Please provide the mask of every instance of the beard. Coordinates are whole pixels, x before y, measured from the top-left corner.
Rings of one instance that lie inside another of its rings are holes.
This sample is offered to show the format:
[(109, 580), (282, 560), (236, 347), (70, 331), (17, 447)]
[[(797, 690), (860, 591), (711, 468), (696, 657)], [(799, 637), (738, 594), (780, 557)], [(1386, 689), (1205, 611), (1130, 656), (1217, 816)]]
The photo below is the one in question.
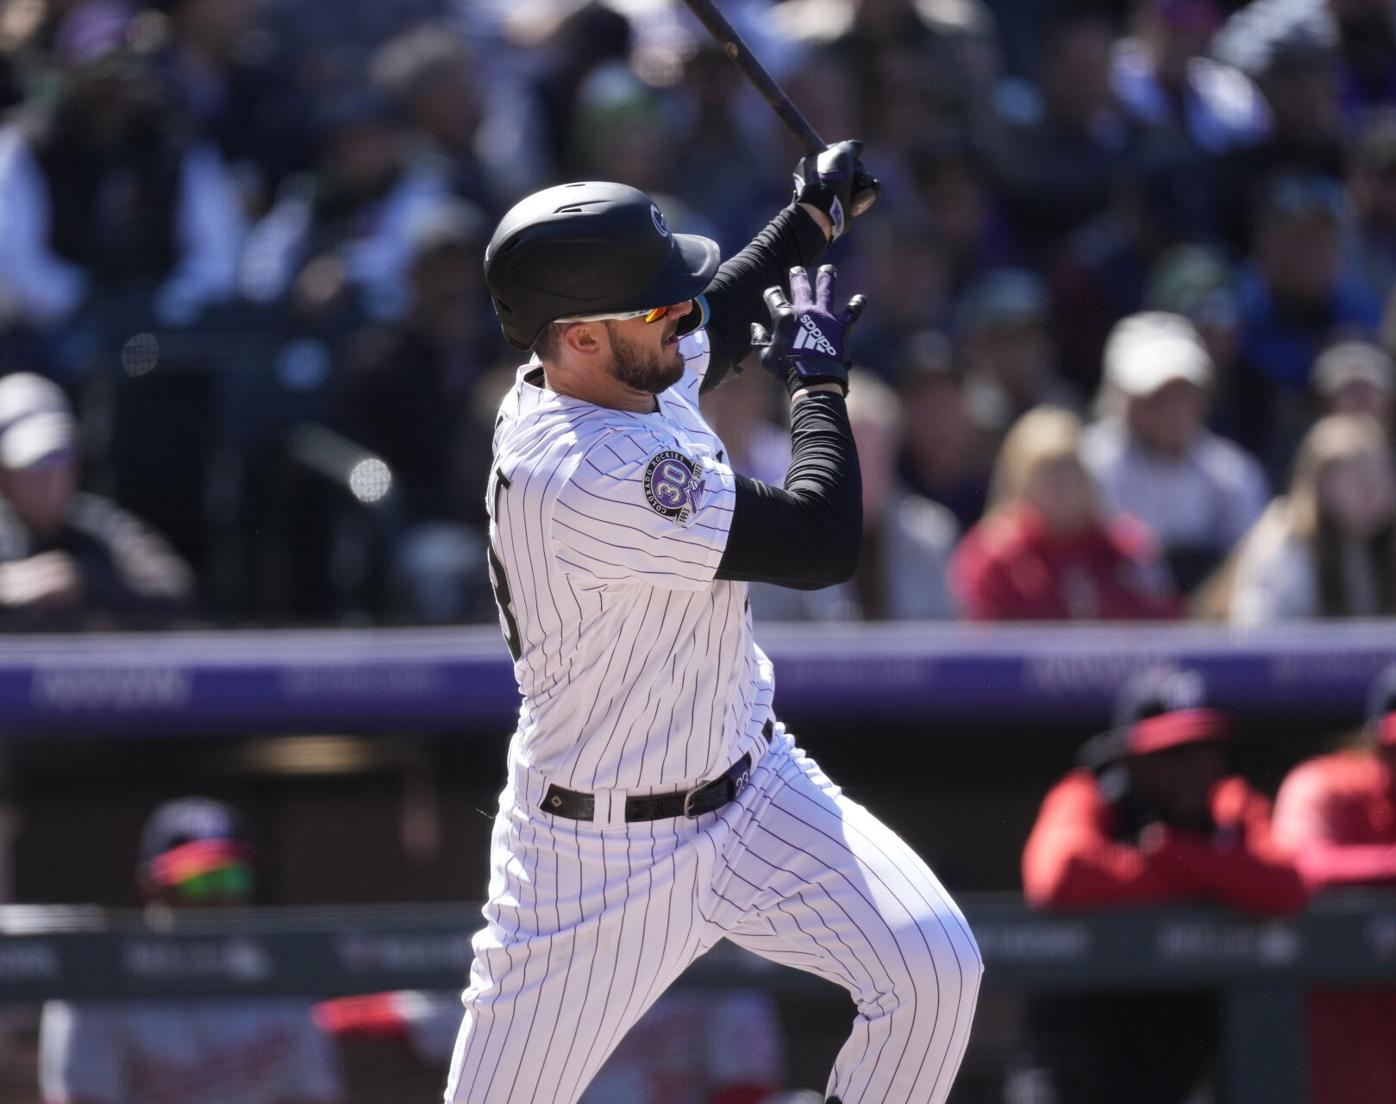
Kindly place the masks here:
[(632, 389), (656, 395), (672, 386), (682, 378), (685, 365), (678, 347), (665, 345), (656, 350), (642, 347), (637, 343), (632, 343), (619, 333), (615, 325), (608, 321), (606, 325), (611, 341), (612, 353), (611, 370), (616, 379)]

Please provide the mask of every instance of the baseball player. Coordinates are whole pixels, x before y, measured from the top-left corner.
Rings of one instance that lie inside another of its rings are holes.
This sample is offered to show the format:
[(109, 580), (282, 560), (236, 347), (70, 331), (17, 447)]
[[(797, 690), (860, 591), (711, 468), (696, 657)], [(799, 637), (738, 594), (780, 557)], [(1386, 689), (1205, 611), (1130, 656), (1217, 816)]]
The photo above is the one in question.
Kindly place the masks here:
[[(903, 841), (826, 778), (772, 713), (773, 667), (754, 641), (746, 597), (750, 580), (812, 589), (848, 579), (856, 564), (862, 523), (858, 466), (844, 405), (848, 333), (864, 304), (834, 307), (834, 269), (806, 272), (876, 186), (858, 165), (859, 144), (843, 142), (799, 163), (795, 201), (723, 265), (711, 240), (673, 233), (649, 197), (619, 183), (580, 182), (529, 195), (503, 217), (485, 254), (486, 278), (507, 340), (533, 353), (499, 409), (488, 495), (491, 576), (523, 701), (493, 833), (490, 891), (444, 1097), (452, 1104), (574, 1103), (617, 1042), (686, 966), (721, 939), (843, 985), (858, 1013), (828, 1081), (827, 1098), (847, 1104), (944, 1102), (967, 1044), (983, 966), (965, 919), (930, 870)], [(717, 384), (756, 343), (791, 395), (792, 460), (783, 488), (736, 476), (698, 408), (699, 389)], [(771, 333), (751, 330), (770, 311)]]
[[(315, 1026), (308, 1001), (241, 999), (237, 1000), (67, 1003), (55, 1001), (44, 1005), (40, 1029), (40, 1079), (43, 1104), (340, 1104), (347, 1099), (337, 1049)], [(165, 803), (153, 812), (143, 832), (138, 873), (142, 892), (152, 910), (241, 906), (250, 900), (254, 875), (249, 844), (238, 815), (224, 803), (204, 797), (186, 797)]]

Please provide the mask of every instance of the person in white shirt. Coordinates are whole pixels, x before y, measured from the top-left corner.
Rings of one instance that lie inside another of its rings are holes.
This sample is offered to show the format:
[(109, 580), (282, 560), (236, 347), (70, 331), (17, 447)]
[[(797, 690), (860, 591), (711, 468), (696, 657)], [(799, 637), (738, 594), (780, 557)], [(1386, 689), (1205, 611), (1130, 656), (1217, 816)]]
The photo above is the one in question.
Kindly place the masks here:
[(1270, 495), (1258, 461), (1237, 445), (1209, 431), (1204, 420), (1214, 372), (1206, 348), (1192, 324), (1180, 316), (1159, 312), (1144, 312), (1126, 318), (1114, 327), (1105, 349), (1101, 417), (1084, 432), (1083, 457), (1111, 508), (1131, 513), (1147, 524), (1161, 542), (1180, 588), (1188, 591), (1225, 557), (1261, 514)]

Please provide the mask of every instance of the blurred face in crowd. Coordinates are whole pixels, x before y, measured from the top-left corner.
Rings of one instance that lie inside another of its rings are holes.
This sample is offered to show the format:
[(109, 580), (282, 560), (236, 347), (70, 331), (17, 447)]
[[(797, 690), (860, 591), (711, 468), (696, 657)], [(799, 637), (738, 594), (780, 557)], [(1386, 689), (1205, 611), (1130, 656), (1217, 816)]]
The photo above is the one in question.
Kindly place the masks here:
[(979, 174), (967, 159), (947, 157), (938, 161), (923, 179), (920, 195), (948, 247), (953, 253), (964, 253), (976, 246), (982, 233), (987, 215), (984, 187)]
[(469, 152), (481, 118), (480, 93), (473, 75), (472, 60), (462, 51), (460, 56), (444, 62), (431, 73), (412, 94), (408, 107), (412, 119), (419, 127), (449, 150), (462, 153)]
[(1358, 540), (1369, 538), (1391, 523), (1396, 510), (1396, 477), (1393, 473), (1390, 457), (1384, 452), (1364, 449), (1328, 465), (1320, 477), (1319, 494), (1322, 512), (1333, 520), (1346, 535)]
[(1337, 140), (1341, 130), (1341, 114), (1338, 73), (1335, 62), (1316, 58), (1301, 64), (1290, 65), (1265, 76), (1259, 83), (1271, 111), (1275, 132), (1282, 140), (1304, 147), (1321, 147)]
[(1218, 741), (1203, 741), (1130, 757), (1128, 763), (1133, 791), (1144, 807), (1155, 810), (1170, 824), (1181, 827), (1204, 827), (1210, 822), (1210, 792), (1226, 773), (1225, 747)]
[(6, 500), (26, 529), (37, 538), (51, 537), (62, 530), (76, 491), (76, 466), (68, 454), (61, 454), (50, 458), (30, 469), (18, 470), (0, 469), (0, 496)]
[(1044, 383), (1051, 377), (1053, 349), (1044, 318), (1024, 318), (1013, 323), (996, 326), (971, 335), (966, 340), (965, 352), (967, 364), (974, 370), (987, 370), (1019, 408), (1025, 408), (1035, 404), (1041, 396)]
[(1393, 397), (1390, 391), (1368, 379), (1354, 378), (1340, 384), (1327, 399), (1328, 412), (1367, 416), (1385, 427), (1390, 427), (1393, 413)]
[(1150, 395), (1131, 399), (1128, 404), (1126, 415), (1130, 429), (1152, 451), (1171, 457), (1182, 454), (1202, 427), (1205, 408), (1205, 395), (1201, 388), (1188, 380), (1174, 379)]
[(966, 405), (962, 386), (956, 378), (948, 374), (919, 380), (903, 388), (904, 437), (906, 450), (921, 476), (934, 482), (955, 477), (963, 470), (969, 457), (972, 443), (973, 428)]
[(1272, 216), (1263, 222), (1257, 238), (1258, 260), (1273, 293), (1283, 301), (1302, 304), (1321, 302), (1330, 295), (1338, 276), (1341, 263), (1340, 231), (1337, 219), (1325, 213), (1314, 213), (1290, 216)]
[(1060, 126), (1069, 131), (1078, 132), (1088, 130), (1099, 114), (1114, 104), (1110, 77), (1112, 36), (1109, 26), (1104, 21), (1078, 20), (1058, 27), (1046, 40), (1041, 82), (1050, 117)]
[(1090, 527), (1096, 519), (1096, 497), (1091, 478), (1075, 456), (1061, 456), (1039, 461), (1028, 472), (1022, 488), (1022, 498), (1038, 511), (1050, 532), (1060, 536), (1074, 535)]
[(391, 181), (400, 167), (400, 136), (396, 127), (385, 119), (363, 118), (341, 127), (332, 137), (329, 154), (335, 177), (351, 195), (372, 195)]
[(468, 330), (475, 317), (474, 305), (481, 294), (479, 268), (474, 262), (476, 253), (465, 243), (453, 243), (429, 250), (414, 260), (411, 275), (415, 314), (434, 329), (443, 329), (460, 334)]

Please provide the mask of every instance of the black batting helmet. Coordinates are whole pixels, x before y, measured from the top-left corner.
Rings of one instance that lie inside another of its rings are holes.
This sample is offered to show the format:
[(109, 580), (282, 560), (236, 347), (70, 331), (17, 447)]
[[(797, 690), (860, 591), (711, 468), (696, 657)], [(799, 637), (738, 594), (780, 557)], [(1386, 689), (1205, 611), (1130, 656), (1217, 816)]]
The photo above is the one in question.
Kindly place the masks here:
[(639, 310), (681, 302), (701, 294), (716, 271), (720, 257), (717, 244), (706, 237), (671, 233), (656, 203), (634, 187), (608, 182), (579, 182), (545, 189), (520, 200), (501, 220), (485, 252), (485, 276), (505, 337), (515, 348), (530, 349), (548, 323), (570, 316)]

